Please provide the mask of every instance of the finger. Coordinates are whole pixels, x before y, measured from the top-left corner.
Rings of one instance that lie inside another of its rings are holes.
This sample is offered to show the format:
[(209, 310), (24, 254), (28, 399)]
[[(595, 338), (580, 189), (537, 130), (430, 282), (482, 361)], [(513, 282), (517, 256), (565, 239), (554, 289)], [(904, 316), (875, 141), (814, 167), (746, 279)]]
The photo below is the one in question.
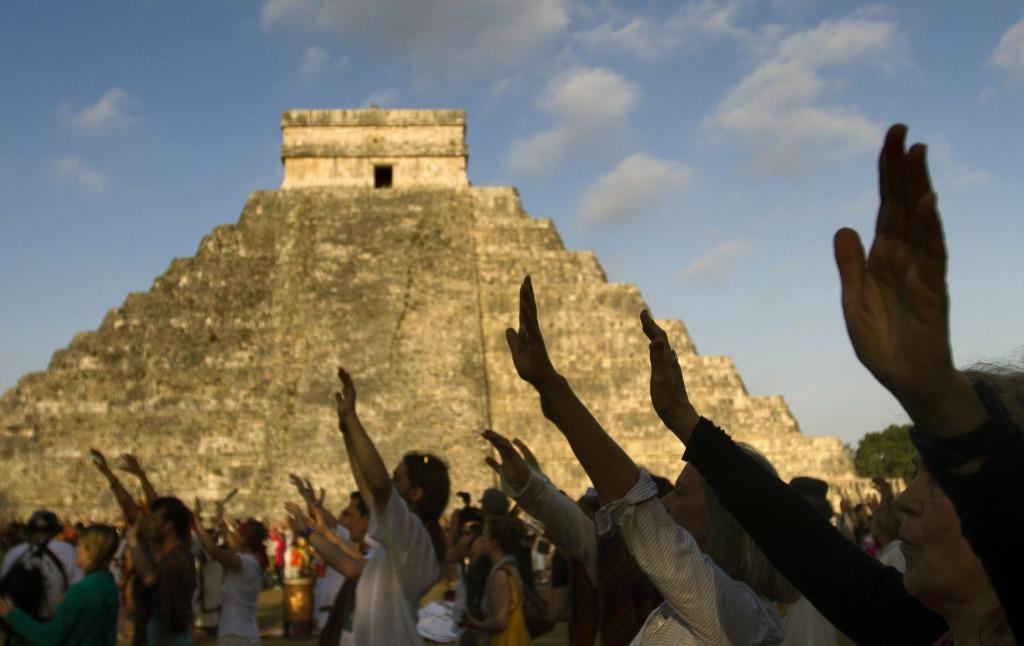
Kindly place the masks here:
[(513, 356), (518, 356), (521, 352), (521, 343), (518, 335), (515, 329), (510, 327), (506, 329), (506, 338), (510, 351)]
[(657, 324), (651, 316), (648, 310), (641, 311), (640, 317), (643, 331), (650, 341), (667, 340), (667, 335), (663, 329)]
[(922, 197), (918, 207), (919, 215), (920, 237), (918, 243), (918, 247), (922, 257), (921, 267), (923, 282), (936, 291), (944, 291), (945, 278), (947, 267), (947, 252), (941, 220), (937, 208), (937, 197), (935, 193), (927, 193)]
[(520, 319), (521, 329), (525, 329), (530, 338), (542, 343), (542, 336), (540, 330), (535, 297), (532, 285), (531, 277), (527, 275), (524, 280), (521, 290), (520, 297)]
[(857, 233), (851, 229), (843, 228), (836, 233), (834, 239), (834, 252), (841, 283), (841, 300), (844, 313), (852, 312), (859, 300), (863, 289), (866, 264), (863, 246)]
[(492, 430), (485, 430), (481, 435), (495, 447), (499, 451), (510, 449), (511, 446), (507, 438)]
[(895, 124), (888, 130), (879, 159), (879, 186), (881, 203), (876, 224), (876, 235), (885, 235), (898, 238), (903, 237), (905, 230), (906, 209), (909, 205), (907, 193), (906, 160), (904, 149), (907, 128), (902, 124)]
[(928, 176), (926, 157), (926, 147), (918, 142), (911, 147), (906, 156), (907, 184), (907, 219), (906, 223), (907, 233), (906, 238), (914, 251), (919, 252), (924, 242), (925, 236), (922, 207), (922, 199), (928, 194), (932, 193), (930, 180)]
[(354, 398), (355, 394), (355, 389), (354, 382), (349, 372), (343, 369), (340, 372), (341, 378), (343, 385), (343, 392), (346, 399)]
[(501, 464), (499, 463), (491, 457), (485, 457), (485, 463), (493, 470), (500, 475), (501, 473)]
[(910, 148), (907, 155), (907, 168), (909, 195), (913, 204), (926, 194), (933, 192), (927, 164), (927, 146), (918, 142)]
[(515, 446), (522, 454), (522, 459), (525, 459), (526, 463), (538, 471), (542, 471), (537, 459), (528, 446), (517, 438), (513, 442)]

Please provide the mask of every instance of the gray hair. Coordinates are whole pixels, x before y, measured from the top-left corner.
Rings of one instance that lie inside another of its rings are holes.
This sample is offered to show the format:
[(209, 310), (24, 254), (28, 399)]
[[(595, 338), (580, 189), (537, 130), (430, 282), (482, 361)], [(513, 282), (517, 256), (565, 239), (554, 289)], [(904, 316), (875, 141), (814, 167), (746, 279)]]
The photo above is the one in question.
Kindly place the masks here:
[[(721, 569), (732, 578), (747, 584), (759, 595), (771, 601), (787, 603), (796, 601), (800, 596), (799, 592), (771, 563), (764, 553), (736, 519), (722, 504), (712, 486), (705, 480), (705, 488), (709, 515), (708, 554)], [(740, 448), (765, 469), (777, 477), (777, 472), (768, 459), (751, 446), (744, 443), (737, 443)]]
[(1000, 398), (1010, 417), (1017, 426), (1024, 428), (1024, 365), (1008, 362), (1004, 363), (978, 363), (963, 371), (973, 381), (983, 381), (992, 388)]

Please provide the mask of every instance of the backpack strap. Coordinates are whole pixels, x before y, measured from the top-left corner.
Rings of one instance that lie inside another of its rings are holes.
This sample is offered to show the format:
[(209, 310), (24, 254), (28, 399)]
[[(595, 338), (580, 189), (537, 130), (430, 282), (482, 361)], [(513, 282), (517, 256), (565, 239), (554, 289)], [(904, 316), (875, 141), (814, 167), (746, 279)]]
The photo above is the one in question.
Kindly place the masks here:
[(63, 590), (67, 590), (69, 586), (69, 576), (65, 568), (63, 563), (51, 549), (47, 543), (36, 544), (36, 550), (37, 554), (44, 556), (52, 561), (56, 566), (61, 575), (63, 582)]

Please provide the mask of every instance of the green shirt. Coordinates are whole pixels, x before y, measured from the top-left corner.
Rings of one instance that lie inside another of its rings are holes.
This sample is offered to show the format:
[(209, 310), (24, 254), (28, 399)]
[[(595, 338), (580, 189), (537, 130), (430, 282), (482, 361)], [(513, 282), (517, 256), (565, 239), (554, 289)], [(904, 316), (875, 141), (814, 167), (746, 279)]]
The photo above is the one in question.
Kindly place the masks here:
[(86, 574), (82, 580), (69, 587), (54, 617), (42, 624), (15, 607), (5, 619), (15, 631), (30, 644), (45, 646), (66, 644), (114, 646), (116, 642), (116, 630), (119, 607), (119, 591), (109, 570), (96, 570)]

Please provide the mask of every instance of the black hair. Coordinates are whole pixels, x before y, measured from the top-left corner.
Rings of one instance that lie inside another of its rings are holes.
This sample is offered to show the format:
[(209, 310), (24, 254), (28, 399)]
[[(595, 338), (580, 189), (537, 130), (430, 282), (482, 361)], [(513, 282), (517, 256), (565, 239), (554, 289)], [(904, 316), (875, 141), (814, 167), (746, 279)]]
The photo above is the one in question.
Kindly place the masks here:
[(527, 535), (524, 523), (516, 518), (497, 516), (490, 516), (486, 522), (486, 531), (490, 538), (496, 542), (504, 554), (513, 554)]
[(358, 508), (361, 514), (361, 515), (365, 516), (369, 515), (369, 509), (360, 492), (358, 491), (353, 491), (350, 495), (350, 499), (356, 502)]
[(190, 530), (192, 515), (191, 511), (187, 508), (181, 500), (175, 497), (158, 497), (150, 504), (150, 511), (154, 513), (163, 510), (163, 519), (171, 523), (175, 534), (178, 538), (184, 542), (188, 542), (190, 534)]
[(447, 466), (441, 459), (429, 453), (411, 452), (402, 457), (411, 486), (422, 488), (422, 495), (418, 500), (409, 502), (410, 507), (423, 523), (431, 537), (438, 560), (443, 560), (446, 550), (446, 540), (439, 523), (440, 518), (448, 504), (451, 486)]

